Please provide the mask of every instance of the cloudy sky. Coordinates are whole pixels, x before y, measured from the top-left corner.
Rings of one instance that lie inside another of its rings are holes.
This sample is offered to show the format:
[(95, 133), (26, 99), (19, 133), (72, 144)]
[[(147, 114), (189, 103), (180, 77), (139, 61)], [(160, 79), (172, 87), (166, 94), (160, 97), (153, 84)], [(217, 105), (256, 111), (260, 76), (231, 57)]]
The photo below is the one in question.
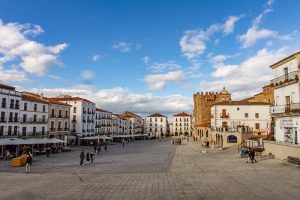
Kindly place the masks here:
[(192, 95), (199, 91), (220, 91), (224, 85), (236, 99), (246, 97), (261, 91), (261, 87), (268, 84), (272, 78), (272, 72), (268, 66), (290, 54), (300, 50), (300, 30), (299, 15), (300, 1), (292, 0), (288, 3), (283, 0), (202, 0), (178, 1), (168, 0), (162, 1), (116, 0), (92, 1), (66, 0), (62, 1), (54, 0), (30, 0), (26, 1), (0, 0), (0, 82), (18, 87), (19, 90), (28, 90), (50, 96), (65, 94), (84, 97), (95, 101), (98, 107), (116, 112), (127, 110), (139, 113), (160, 112), (170, 114), (183, 111), (192, 112), (193, 104)]

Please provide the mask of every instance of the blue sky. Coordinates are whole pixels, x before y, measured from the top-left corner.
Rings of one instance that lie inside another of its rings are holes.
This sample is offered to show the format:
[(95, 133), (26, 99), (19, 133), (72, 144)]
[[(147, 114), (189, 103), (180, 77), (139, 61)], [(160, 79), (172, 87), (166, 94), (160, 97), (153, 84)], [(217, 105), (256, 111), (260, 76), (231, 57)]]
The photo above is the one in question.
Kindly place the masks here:
[(192, 95), (198, 91), (220, 91), (224, 85), (238, 99), (260, 92), (262, 86), (268, 84), (273, 75), (268, 66), (287, 55), (299, 50), (300, 39), (299, 34), (300, 24), (297, 22), (300, 2), (295, 0), (287, 2), (282, 0), (232, 0), (222, 1), (218, 0), (186, 1), (116, 1), (81, 1), (77, 0), (51, 1), (32, 0), (26, 1), (0, 0), (0, 82), (16, 86), (21, 90), (27, 90), (52, 96), (60, 93), (85, 97), (95, 101), (99, 107), (117, 112), (128, 110), (141, 113), (161, 112), (170, 114), (182, 111), (192, 112)]

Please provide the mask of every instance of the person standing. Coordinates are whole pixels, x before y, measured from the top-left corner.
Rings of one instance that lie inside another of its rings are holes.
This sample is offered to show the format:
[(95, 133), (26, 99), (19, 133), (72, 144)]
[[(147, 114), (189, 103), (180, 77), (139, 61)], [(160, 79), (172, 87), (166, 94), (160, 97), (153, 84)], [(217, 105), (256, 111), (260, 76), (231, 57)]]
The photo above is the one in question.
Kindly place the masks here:
[(25, 166), (26, 170), (26, 173), (31, 173), (32, 158), (32, 155), (31, 157), (30, 153), (27, 154), (26, 163), (26, 168)]
[(99, 143), (97, 146), (97, 150), (98, 156), (101, 151), (101, 147)]
[(97, 147), (97, 145), (95, 145), (94, 148), (94, 153), (96, 153)]
[(93, 152), (90, 152), (90, 159), (92, 165), (94, 163), (95, 155)]
[(104, 141), (104, 149), (107, 153), (107, 143), (108, 142)]
[(86, 161), (89, 162), (90, 160), (90, 153), (88, 151), (86, 154)]
[(124, 150), (125, 143), (125, 140), (123, 138), (122, 142), (122, 146)]
[(85, 165), (83, 163), (85, 156), (84, 150), (82, 150), (80, 154), (80, 165)]

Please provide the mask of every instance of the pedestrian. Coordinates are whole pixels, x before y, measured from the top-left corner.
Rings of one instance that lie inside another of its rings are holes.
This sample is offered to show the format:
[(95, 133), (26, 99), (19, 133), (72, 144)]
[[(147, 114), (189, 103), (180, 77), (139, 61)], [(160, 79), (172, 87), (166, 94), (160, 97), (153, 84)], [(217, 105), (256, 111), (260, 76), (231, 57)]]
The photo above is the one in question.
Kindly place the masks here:
[(26, 168), (25, 166), (26, 170), (25, 172), (27, 173), (31, 173), (32, 158), (31, 154), (29, 153), (28, 152), (26, 159)]
[(209, 141), (207, 141), (207, 148), (209, 148)]
[(83, 163), (85, 156), (84, 150), (82, 150), (80, 154), (80, 165), (85, 165)]
[(247, 149), (246, 152), (247, 156), (247, 160), (246, 163), (249, 163), (251, 160), (250, 149)]
[(98, 156), (101, 151), (101, 145), (99, 143), (97, 146), (97, 150)]
[(122, 146), (124, 150), (125, 143), (125, 140), (123, 138), (122, 142)]
[(50, 155), (50, 148), (48, 146), (46, 149), (46, 157), (49, 157)]
[(255, 162), (253, 161), (257, 162), (254, 157), (255, 157), (255, 154), (254, 149), (251, 149), (249, 153), (249, 156), (252, 164), (253, 163)]
[(104, 149), (107, 153), (107, 143), (108, 142), (104, 141)]
[(91, 164), (93, 164), (94, 163), (95, 155), (93, 152), (90, 152), (90, 156)]
[(94, 148), (94, 153), (96, 153), (97, 147), (97, 145), (95, 145)]
[(86, 154), (86, 161), (89, 162), (90, 160), (90, 153), (88, 151)]

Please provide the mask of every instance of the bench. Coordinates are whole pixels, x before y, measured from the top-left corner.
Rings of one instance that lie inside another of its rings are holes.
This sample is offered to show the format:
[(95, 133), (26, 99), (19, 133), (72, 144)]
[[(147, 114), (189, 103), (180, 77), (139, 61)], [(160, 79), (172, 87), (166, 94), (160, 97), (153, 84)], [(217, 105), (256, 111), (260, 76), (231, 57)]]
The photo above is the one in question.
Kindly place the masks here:
[(288, 162), (291, 163), (298, 165), (300, 165), (300, 159), (296, 157), (290, 156), (288, 156), (287, 159)]

